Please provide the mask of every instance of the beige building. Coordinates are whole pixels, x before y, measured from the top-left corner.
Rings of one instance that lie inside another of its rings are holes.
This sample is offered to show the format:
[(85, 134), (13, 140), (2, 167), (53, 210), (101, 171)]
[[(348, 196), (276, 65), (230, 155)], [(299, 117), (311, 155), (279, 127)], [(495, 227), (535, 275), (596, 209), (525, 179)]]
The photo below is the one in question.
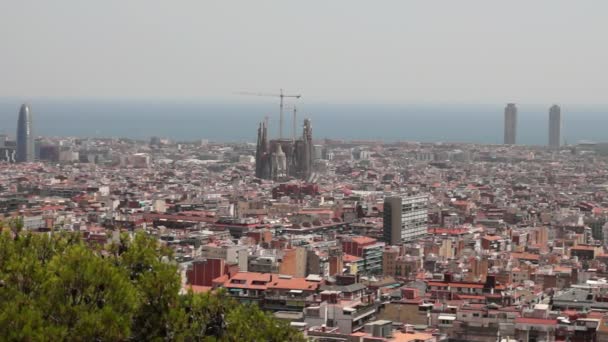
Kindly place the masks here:
[(292, 248), (283, 250), (284, 254), (279, 267), (279, 274), (290, 275), (294, 277), (299, 277), (303, 278), (306, 277), (307, 252), (304, 248), (300, 247)]

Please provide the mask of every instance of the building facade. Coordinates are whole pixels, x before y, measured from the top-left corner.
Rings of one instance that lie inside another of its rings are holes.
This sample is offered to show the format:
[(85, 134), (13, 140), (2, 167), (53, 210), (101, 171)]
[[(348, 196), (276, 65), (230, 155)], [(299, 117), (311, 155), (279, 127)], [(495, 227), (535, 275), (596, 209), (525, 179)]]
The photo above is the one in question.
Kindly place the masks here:
[(17, 131), (16, 162), (33, 162), (35, 158), (34, 141), (34, 135), (32, 129), (32, 114), (28, 104), (23, 104), (20, 109), (19, 113)]
[(384, 205), (384, 221), (383, 225), (385, 242), (394, 245), (415, 240), (427, 234), (428, 204), (428, 195), (416, 195), (404, 197), (398, 196), (385, 198)]
[(517, 106), (513, 103), (508, 103), (505, 109), (504, 118), (504, 144), (508, 145), (512, 145), (516, 144), (517, 126)]
[(557, 105), (553, 105), (549, 111), (549, 141), (548, 143), (550, 148), (555, 149), (559, 149), (560, 145), (561, 135), (561, 108)]

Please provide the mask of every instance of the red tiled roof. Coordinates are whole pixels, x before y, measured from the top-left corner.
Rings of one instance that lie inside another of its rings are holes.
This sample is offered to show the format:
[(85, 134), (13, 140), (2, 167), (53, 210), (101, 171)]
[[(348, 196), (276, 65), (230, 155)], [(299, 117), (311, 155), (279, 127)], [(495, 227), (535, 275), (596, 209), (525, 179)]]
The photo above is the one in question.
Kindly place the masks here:
[(212, 287), (207, 286), (189, 285), (188, 284), (188, 288), (190, 291), (191, 289), (193, 293), (203, 293), (208, 292), (212, 290)]
[(308, 281), (304, 278), (293, 278), (285, 279), (277, 277), (278, 278), (268, 283), (267, 288), (270, 289), (298, 290), (307, 291), (312, 291), (316, 290), (320, 286), (319, 282)]
[(222, 284), (228, 280), (229, 279), (229, 275), (228, 274), (224, 274), (224, 275), (218, 277), (212, 280), (212, 283), (215, 284)]
[[(224, 282), (223, 286), (227, 288), (255, 289), (260, 290), (266, 290), (268, 283), (272, 280), (272, 275), (268, 274), (253, 272), (239, 272), (229, 279)], [(256, 284), (253, 283), (256, 282)]]
[(250, 281), (270, 281), (272, 276), (271, 274), (254, 272), (239, 272), (233, 276), (232, 279)]
[(527, 324), (534, 325), (555, 325), (557, 324), (557, 320), (551, 319), (529, 318), (523, 317), (518, 317), (516, 318), (515, 319), (515, 323)]
[(484, 300), (487, 298), (485, 296), (475, 295), (468, 295), (460, 294), (456, 296), (458, 297), (458, 299), (466, 300), (467, 299)]
[(348, 254), (344, 254), (343, 257), (343, 262), (356, 262), (362, 260), (362, 258)]
[(372, 244), (378, 241), (376, 239), (364, 236), (360, 236), (358, 237), (354, 237), (350, 240), (353, 242), (355, 242), (362, 245), (365, 244)]
[(521, 253), (517, 252), (513, 252), (510, 254), (512, 258), (516, 259), (535, 260), (539, 260), (540, 256), (536, 254), (529, 253), (523, 252)]

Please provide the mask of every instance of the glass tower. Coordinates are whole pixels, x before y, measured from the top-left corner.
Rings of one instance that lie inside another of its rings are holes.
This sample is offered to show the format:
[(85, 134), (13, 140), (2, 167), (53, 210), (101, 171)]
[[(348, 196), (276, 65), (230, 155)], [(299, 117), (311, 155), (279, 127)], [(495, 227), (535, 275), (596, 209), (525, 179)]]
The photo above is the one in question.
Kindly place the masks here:
[(35, 158), (34, 136), (32, 129), (32, 116), (30, 108), (27, 104), (23, 104), (20, 109), (18, 120), (17, 131), (16, 162), (33, 162)]

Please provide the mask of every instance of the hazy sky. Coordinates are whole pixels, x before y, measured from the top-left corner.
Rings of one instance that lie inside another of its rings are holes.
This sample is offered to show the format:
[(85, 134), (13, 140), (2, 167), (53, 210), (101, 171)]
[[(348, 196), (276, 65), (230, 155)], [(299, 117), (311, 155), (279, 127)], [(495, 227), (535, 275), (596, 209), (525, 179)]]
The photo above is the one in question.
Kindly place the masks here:
[(245, 0), (241, 1), (63, 0), (44, 1), (2, 0), (0, 6), (0, 97), (125, 97), (188, 98), (242, 100), (243, 96), (232, 95), (239, 91), (274, 91), (281, 87), (303, 94), (307, 102), (475, 103), (514, 102), (525, 103), (608, 103), (608, 0), (516, 0), (502, 1), (480, 0), (419, 0), (377, 1), (333, 0), (277, 1)]

